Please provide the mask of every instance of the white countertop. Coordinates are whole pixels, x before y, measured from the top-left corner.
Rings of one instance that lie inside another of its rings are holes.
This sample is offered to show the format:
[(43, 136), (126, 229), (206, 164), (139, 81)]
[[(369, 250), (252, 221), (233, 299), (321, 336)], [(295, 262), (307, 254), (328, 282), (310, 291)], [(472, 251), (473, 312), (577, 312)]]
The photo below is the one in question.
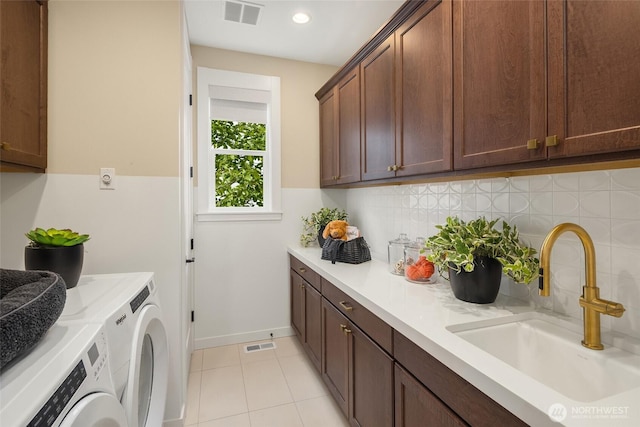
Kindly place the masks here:
[[(527, 423), (534, 426), (558, 426), (547, 414), (552, 405), (563, 404), (568, 413), (562, 424), (569, 426), (640, 426), (640, 387), (600, 401), (586, 403), (571, 400), (452, 333), (447, 330), (447, 326), (487, 319), (492, 319), (535, 310), (529, 303), (500, 294), (494, 303), (483, 305), (463, 302), (455, 298), (447, 281), (440, 279), (440, 283), (423, 285), (410, 283), (402, 277), (391, 274), (386, 263), (374, 260), (357, 265), (334, 263), (321, 259), (321, 248), (304, 248), (298, 245), (290, 245), (287, 251), (319, 274), (473, 385)], [(613, 417), (608, 414), (622, 412), (622, 416)]]

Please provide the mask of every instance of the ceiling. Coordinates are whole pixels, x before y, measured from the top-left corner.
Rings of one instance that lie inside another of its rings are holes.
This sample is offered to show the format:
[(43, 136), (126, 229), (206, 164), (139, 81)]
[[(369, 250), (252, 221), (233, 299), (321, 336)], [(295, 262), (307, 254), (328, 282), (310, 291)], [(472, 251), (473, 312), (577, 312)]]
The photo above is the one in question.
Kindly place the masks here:
[[(256, 25), (225, 21), (225, 0), (186, 0), (185, 5), (190, 42), (192, 44), (322, 64), (341, 66), (384, 25), (405, 0), (252, 0), (243, 3), (263, 5)], [(292, 21), (293, 14), (303, 10), (311, 15), (311, 21), (306, 24), (297, 24)], [(237, 3), (244, 0), (231, 0)]]

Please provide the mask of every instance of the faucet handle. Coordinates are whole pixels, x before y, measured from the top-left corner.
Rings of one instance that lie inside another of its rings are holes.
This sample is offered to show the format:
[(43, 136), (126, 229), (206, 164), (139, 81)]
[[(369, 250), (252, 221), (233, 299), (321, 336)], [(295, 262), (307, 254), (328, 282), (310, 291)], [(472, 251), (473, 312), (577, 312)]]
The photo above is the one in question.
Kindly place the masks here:
[(581, 297), (579, 301), (580, 306), (586, 308), (590, 308), (600, 313), (620, 318), (624, 314), (625, 309), (622, 304), (604, 299), (596, 298), (589, 302), (582, 297)]

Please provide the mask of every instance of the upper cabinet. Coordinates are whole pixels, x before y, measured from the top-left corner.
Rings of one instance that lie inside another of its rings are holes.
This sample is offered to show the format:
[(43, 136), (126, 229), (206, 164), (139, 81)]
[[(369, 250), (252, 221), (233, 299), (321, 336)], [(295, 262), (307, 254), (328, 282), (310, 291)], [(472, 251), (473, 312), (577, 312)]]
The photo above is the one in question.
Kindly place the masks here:
[(452, 170), (452, 38), (452, 16), (451, 1), (428, 1), (409, 18), (395, 33), (396, 52), (395, 67), (396, 97), (396, 176), (407, 176)]
[(548, 2), (549, 84), (549, 136), (557, 135), (558, 144), (548, 148), (550, 158), (587, 155), (640, 149), (640, 39), (637, 34), (640, 21), (640, 3), (636, 1), (550, 1)]
[[(435, 174), (442, 176), (481, 172), (501, 172), (580, 163), (640, 158), (640, 44), (635, 37), (640, 16), (638, 2), (583, 1), (579, 0), (515, 1), (428, 0), (406, 2), (389, 21), (317, 94), (320, 100), (343, 77), (357, 69), (360, 73), (361, 181), (385, 182)], [(322, 121), (322, 130), (331, 127), (330, 122)]]
[(386, 178), (394, 176), (396, 168), (395, 147), (395, 82), (394, 77), (395, 43), (393, 34), (379, 46), (360, 63), (361, 83), (361, 108), (362, 144), (362, 180), (368, 180)]
[(546, 135), (545, 112), (544, 1), (533, 0), (529, 2), (517, 1), (454, 1), (453, 6), (453, 32), (454, 80), (455, 106), (453, 140), (455, 169), (465, 169), (509, 164), (544, 159), (545, 153), (542, 144), (527, 144), (529, 140), (542, 140)]
[(47, 1), (0, 1), (0, 44), (1, 52), (0, 75), (1, 94), (0, 105), (0, 171), (25, 171), (44, 172), (47, 165), (47, 124), (46, 120), (47, 98)]
[(320, 143), (321, 173), (320, 182), (321, 186), (327, 186), (357, 182), (360, 180), (360, 86), (359, 69), (356, 68), (349, 73), (328, 93), (320, 100)]

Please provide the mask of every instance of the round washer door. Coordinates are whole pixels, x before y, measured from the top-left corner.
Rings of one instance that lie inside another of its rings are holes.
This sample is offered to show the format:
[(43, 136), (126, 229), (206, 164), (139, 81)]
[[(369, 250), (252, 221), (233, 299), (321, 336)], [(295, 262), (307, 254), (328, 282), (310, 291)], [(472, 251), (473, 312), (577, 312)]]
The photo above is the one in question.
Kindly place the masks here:
[(100, 427), (128, 427), (126, 415), (123, 407), (114, 395), (101, 392), (97, 392), (88, 395), (77, 402), (61, 422), (60, 427), (85, 427), (89, 426)]
[(160, 426), (163, 422), (168, 379), (168, 364), (167, 335), (161, 319), (161, 311), (157, 305), (146, 305), (141, 310), (134, 331), (127, 383), (122, 401), (127, 417), (129, 427), (147, 427)]

